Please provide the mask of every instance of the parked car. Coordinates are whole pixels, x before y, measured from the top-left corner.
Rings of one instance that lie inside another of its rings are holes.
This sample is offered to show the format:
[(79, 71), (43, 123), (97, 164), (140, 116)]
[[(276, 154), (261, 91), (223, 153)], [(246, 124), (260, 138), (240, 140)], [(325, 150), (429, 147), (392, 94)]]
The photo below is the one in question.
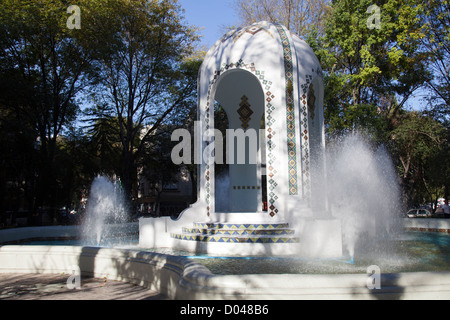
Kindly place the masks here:
[(431, 217), (431, 215), (432, 215), (430, 211), (426, 209), (421, 208), (419, 209), (412, 209), (408, 211), (406, 215), (410, 218), (425, 217)]

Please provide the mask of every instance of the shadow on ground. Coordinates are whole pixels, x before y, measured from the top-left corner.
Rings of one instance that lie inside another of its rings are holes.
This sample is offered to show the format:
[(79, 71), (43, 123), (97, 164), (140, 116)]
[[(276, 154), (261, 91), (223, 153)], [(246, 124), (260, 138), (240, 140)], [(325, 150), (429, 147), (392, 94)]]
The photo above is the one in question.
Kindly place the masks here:
[(145, 287), (139, 286), (124, 282), (98, 278), (81, 277), (81, 289), (68, 289), (67, 284), (68, 274), (18, 274), (0, 273), (0, 300), (162, 300), (166, 298), (155, 291), (152, 291)]

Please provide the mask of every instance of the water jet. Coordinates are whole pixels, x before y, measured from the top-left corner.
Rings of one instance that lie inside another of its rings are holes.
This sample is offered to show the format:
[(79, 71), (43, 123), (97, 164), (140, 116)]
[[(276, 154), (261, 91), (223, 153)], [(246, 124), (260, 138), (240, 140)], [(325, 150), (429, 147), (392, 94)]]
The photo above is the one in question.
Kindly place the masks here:
[(117, 224), (122, 224), (126, 222), (127, 216), (125, 204), (122, 191), (120, 185), (120, 180), (116, 179), (112, 180), (104, 176), (99, 175), (93, 180), (90, 191), (85, 213), (82, 220), (81, 237), (85, 245), (91, 245), (99, 247), (105, 245), (109, 238), (113, 235), (117, 237), (120, 235), (112, 233), (110, 225)]

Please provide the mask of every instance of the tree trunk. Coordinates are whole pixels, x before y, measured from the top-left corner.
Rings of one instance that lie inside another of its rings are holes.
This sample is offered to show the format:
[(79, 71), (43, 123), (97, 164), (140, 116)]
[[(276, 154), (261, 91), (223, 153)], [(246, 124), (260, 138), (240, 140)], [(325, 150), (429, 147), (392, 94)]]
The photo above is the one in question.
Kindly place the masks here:
[(124, 190), (125, 202), (125, 207), (127, 210), (127, 214), (129, 215), (133, 213), (133, 185), (136, 177), (135, 174), (134, 156), (133, 155), (132, 150), (124, 150), (123, 155), (123, 160), (122, 173), (121, 177)]

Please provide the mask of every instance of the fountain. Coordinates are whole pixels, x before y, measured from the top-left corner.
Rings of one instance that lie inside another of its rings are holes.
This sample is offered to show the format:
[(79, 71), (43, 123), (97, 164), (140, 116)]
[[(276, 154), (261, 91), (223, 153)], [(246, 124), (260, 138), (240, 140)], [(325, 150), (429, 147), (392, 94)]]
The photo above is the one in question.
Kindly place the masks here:
[[(107, 246), (112, 244), (110, 242), (112, 237), (118, 238), (124, 235), (124, 230), (126, 230), (127, 214), (122, 190), (120, 186), (120, 179), (115, 179), (111, 180), (104, 176), (99, 175), (93, 180), (90, 191), (88, 200), (81, 227), (81, 243), (85, 245), (102, 246)], [(112, 243), (118, 243), (114, 239)]]
[[(325, 154), (323, 100), (323, 78), (320, 64), (311, 48), (303, 41), (288, 31), (284, 26), (260, 22), (247, 27), (231, 31), (222, 37), (208, 52), (199, 72), (198, 95), (198, 119), (194, 131), (195, 164), (199, 164), (198, 195), (197, 202), (183, 212), (176, 221), (169, 218), (157, 219), (140, 219), (140, 246), (145, 247), (166, 247), (198, 253), (229, 256), (301, 255), (306, 257), (342, 257), (341, 220), (332, 216), (325, 201), (316, 201), (325, 195)], [(184, 156), (192, 150), (190, 144), (181, 152), (191, 139), (186, 136), (171, 155), (175, 163), (190, 163)], [(225, 133), (218, 132), (214, 127), (215, 105), (220, 105), (226, 113), (228, 125)], [(227, 178), (216, 177), (216, 167), (219, 163), (227, 165)], [(172, 136), (176, 139), (190, 133), (177, 132)], [(222, 204), (226, 194), (228, 206)], [(222, 145), (226, 145), (226, 153), (222, 152)]]
[[(368, 267), (379, 264), (384, 272), (398, 272), (404, 270), (416, 270), (419, 258), (403, 247), (409, 243), (401, 240), (403, 228), (400, 216), (400, 196), (394, 168), (387, 152), (382, 146), (375, 148), (365, 141), (362, 135), (356, 134), (337, 140), (325, 151), (323, 100), (323, 79), (319, 62), (307, 44), (281, 26), (260, 21), (250, 26), (231, 31), (218, 40), (205, 57), (199, 75), (198, 121), (194, 130), (195, 163), (199, 165), (198, 200), (181, 214), (179, 218), (140, 219), (139, 245), (143, 248), (167, 248), (173, 250), (184, 250), (184, 255), (201, 262), (216, 273), (298, 273), (305, 274), (365, 273)], [(221, 140), (225, 134), (214, 129), (215, 105), (220, 105), (228, 117), (227, 142)], [(191, 153), (190, 136), (186, 132), (186, 136), (176, 149), (175, 158), (185, 146), (183, 156)], [(216, 176), (216, 164), (225, 163), (229, 167)], [(225, 143), (228, 149), (224, 161), (222, 148)], [(443, 270), (449, 269), (444, 257)], [(239, 151), (245, 161), (239, 163)], [(177, 159), (178, 164), (190, 159)], [(175, 137), (183, 137), (184, 133), (177, 133)]]
[(342, 224), (343, 247), (346, 254), (353, 260), (357, 243), (360, 250), (365, 250), (364, 246), (374, 242), (379, 243), (389, 237), (395, 236), (400, 230), (400, 218), (402, 210), (400, 193), (396, 173), (389, 155), (383, 146), (373, 150), (360, 134), (352, 134), (339, 140), (336, 145), (328, 149), (327, 155), (327, 169), (328, 175), (327, 180), (328, 200), (330, 204), (330, 210), (334, 216), (341, 220)]
[[(121, 205), (114, 196), (117, 188), (104, 177), (97, 177), (92, 186), (84, 234), (94, 247), (41, 245), (33, 246), (0, 246), (0, 272), (66, 272), (69, 266), (78, 265), (82, 273), (144, 285), (176, 299), (448, 299), (450, 295), (449, 236), (431, 237), (427, 235), (404, 233), (404, 228), (450, 233), (450, 223), (436, 219), (415, 220), (399, 218), (399, 195), (394, 169), (387, 153), (382, 147), (374, 148), (359, 135), (348, 136), (325, 149), (323, 103), (323, 80), (319, 62), (308, 45), (282, 26), (259, 21), (251, 26), (231, 31), (217, 41), (206, 57), (199, 74), (199, 119), (194, 130), (195, 163), (199, 165), (198, 200), (175, 220), (169, 217), (139, 219), (139, 249), (104, 248), (104, 221), (113, 220), (120, 222)], [(221, 136), (214, 128), (214, 107), (217, 103), (222, 106), (228, 117), (227, 137), (238, 143), (229, 143), (225, 161), (228, 168), (216, 176), (214, 162), (221, 153)], [(0, 244), (37, 238), (44, 234), (48, 237), (74, 232), (64, 227), (44, 227), (0, 231)], [(182, 132), (177, 137), (186, 137), (179, 149), (192, 140)]]

